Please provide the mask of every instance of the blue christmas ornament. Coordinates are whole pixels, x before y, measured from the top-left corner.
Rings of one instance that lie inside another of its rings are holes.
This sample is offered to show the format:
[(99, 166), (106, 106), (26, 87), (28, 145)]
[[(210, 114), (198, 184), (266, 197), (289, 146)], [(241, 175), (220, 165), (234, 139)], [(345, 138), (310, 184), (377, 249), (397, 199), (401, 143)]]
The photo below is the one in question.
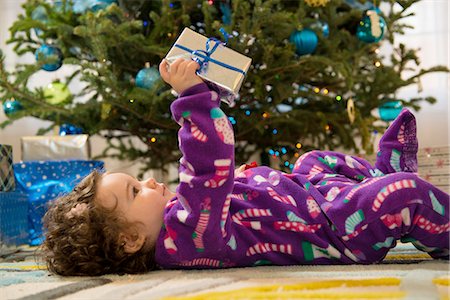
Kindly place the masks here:
[(72, 124), (65, 123), (60, 126), (59, 135), (61, 136), (70, 135), (83, 134), (83, 129)]
[(314, 52), (316, 48), (318, 43), (318, 39), (317, 34), (312, 30), (307, 28), (300, 31), (297, 30), (292, 33), (290, 37), (290, 41), (294, 44), (296, 48), (295, 52), (299, 55), (310, 54)]
[(400, 113), (403, 108), (403, 106), (402, 102), (398, 100), (393, 100), (395, 101), (390, 101), (385, 103), (381, 105), (376, 109), (374, 110), (372, 114), (377, 117), (384, 121), (393, 121)]
[(160, 78), (159, 71), (154, 67), (150, 67), (150, 63), (146, 63), (144, 68), (139, 71), (136, 76), (136, 86), (146, 89), (151, 89), (154, 85)]
[(9, 116), (23, 109), (23, 108), (19, 101), (18, 101), (14, 99), (12, 99), (4, 101), (3, 106), (3, 110), (4, 108), (5, 115)]
[(368, 43), (372, 43), (380, 41), (383, 37), (387, 25), (383, 17), (379, 15), (379, 10), (377, 9), (367, 10), (359, 25), (358, 24), (356, 35), (358, 39), (364, 42)]
[(90, 10), (94, 12), (105, 9), (106, 8), (112, 4), (118, 2), (115, 0), (91, 0), (90, 3)]
[(44, 64), (40, 67), (44, 70), (49, 71), (54, 71), (60, 68), (62, 64), (63, 58), (63, 57), (62, 53), (60, 49), (54, 46), (47, 44), (45, 44), (36, 50), (35, 55), (37, 62), (45, 60), (48, 62)]

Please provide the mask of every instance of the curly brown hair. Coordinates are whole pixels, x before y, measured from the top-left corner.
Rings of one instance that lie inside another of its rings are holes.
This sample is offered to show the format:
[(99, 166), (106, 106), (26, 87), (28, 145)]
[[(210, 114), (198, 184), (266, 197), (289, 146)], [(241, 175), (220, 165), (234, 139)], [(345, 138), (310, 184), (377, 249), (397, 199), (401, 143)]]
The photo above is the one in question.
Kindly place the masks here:
[[(79, 275), (94, 276), (112, 273), (141, 273), (156, 269), (154, 248), (149, 247), (147, 241), (139, 251), (132, 254), (126, 253), (122, 244), (119, 239), (119, 234), (126, 228), (135, 228), (138, 224), (132, 224), (116, 212), (114, 208), (108, 209), (95, 202), (97, 185), (101, 178), (101, 174), (94, 170), (76, 186), (73, 191), (59, 198), (52, 203), (44, 217), (45, 240), (42, 246), (43, 256), (50, 271), (62, 275), (68, 276)], [(82, 209), (77, 208), (81, 203)]]

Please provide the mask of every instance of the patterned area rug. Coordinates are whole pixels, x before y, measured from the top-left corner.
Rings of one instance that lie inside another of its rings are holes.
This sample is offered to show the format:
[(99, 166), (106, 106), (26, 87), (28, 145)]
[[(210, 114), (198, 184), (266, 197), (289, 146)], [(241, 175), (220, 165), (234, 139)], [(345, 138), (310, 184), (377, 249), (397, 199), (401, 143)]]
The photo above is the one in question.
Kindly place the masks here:
[(449, 261), (434, 261), (408, 244), (400, 244), (390, 252), (382, 264), (374, 265), (328, 266), (306, 266), (239, 268), (218, 270), (188, 271), (159, 271), (141, 275), (112, 275), (97, 277), (61, 277), (49, 274), (42, 265), (33, 261), (34, 248), (22, 248), (3, 255), (0, 259), (0, 299), (158, 299), (311, 299), (449, 299)]

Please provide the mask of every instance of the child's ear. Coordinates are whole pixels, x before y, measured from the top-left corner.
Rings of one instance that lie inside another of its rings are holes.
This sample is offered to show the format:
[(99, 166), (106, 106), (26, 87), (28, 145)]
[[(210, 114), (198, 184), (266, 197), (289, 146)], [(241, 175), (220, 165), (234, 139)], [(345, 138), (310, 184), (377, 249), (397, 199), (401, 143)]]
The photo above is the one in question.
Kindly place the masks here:
[(131, 254), (135, 253), (140, 250), (143, 246), (145, 242), (145, 236), (141, 234), (136, 233), (132, 234), (128, 233), (121, 233), (120, 236), (119, 240), (124, 249), (125, 252)]

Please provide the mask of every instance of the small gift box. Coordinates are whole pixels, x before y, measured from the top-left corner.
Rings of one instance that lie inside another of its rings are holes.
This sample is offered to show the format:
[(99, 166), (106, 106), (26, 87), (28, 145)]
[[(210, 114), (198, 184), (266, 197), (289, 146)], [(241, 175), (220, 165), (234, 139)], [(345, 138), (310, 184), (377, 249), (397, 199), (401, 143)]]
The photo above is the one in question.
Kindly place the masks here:
[(61, 161), (34, 161), (17, 163), (13, 165), (16, 181), (17, 191), (26, 194), (28, 199), (28, 222), (29, 244), (33, 246), (38, 245), (42, 242), (42, 219), (48, 207), (48, 202), (53, 200), (62, 195), (71, 191), (81, 180), (95, 169), (102, 170), (104, 166), (103, 161), (85, 160), (63, 160)]
[(9, 191), (14, 190), (15, 186), (14, 174), (12, 165), (13, 163), (13, 156), (12, 147), (9, 145), (4, 145), (0, 144), (0, 190), (5, 192)]
[(84, 134), (78, 135), (52, 136), (27, 136), (21, 138), (22, 156), (22, 161), (53, 160), (72, 160), (76, 159), (81, 160), (88, 160), (90, 157), (90, 147), (88, 135)]
[(180, 58), (191, 59), (198, 61), (201, 67), (197, 74), (209, 85), (219, 93), (221, 100), (231, 105), (237, 96), (247, 71), (251, 64), (251, 59), (231, 49), (224, 46), (224, 43), (214, 38), (208, 38), (186, 27), (166, 56), (166, 59), (169, 64)]

